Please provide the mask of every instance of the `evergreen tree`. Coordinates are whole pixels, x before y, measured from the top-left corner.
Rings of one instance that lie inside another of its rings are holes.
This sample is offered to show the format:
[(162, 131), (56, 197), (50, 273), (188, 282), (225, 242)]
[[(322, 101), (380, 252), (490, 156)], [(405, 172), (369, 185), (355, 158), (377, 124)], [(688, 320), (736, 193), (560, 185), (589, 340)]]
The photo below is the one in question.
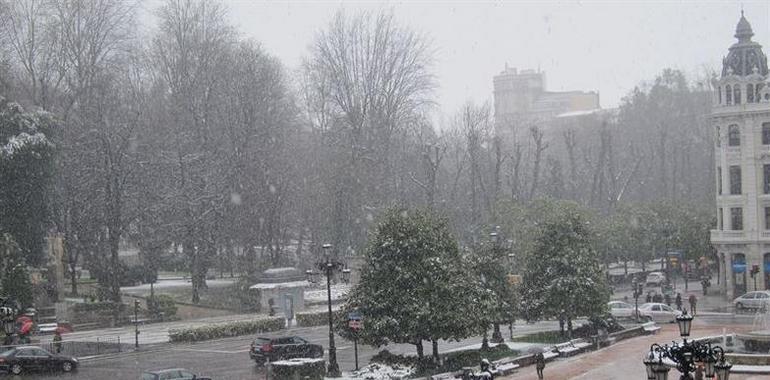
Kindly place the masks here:
[(54, 132), (55, 124), (51, 115), (43, 112), (28, 113), (18, 104), (6, 101), (0, 96), (0, 185), (0, 233), (8, 233), (12, 235), (22, 253), (25, 264), (39, 265), (44, 263), (43, 250), (43, 241), (49, 220), (49, 199), (50, 185), (53, 174), (53, 163), (54, 147), (49, 138)]
[(534, 251), (526, 258), (522, 292), (522, 307), (528, 320), (536, 320), (554, 317), (567, 324), (568, 332), (571, 337), (572, 321), (578, 317), (594, 317), (605, 312), (610, 293), (604, 272), (592, 243), (592, 234), (586, 221), (576, 208), (565, 204), (558, 214), (542, 225), (535, 241)]
[(16, 301), (22, 308), (31, 306), (33, 301), (32, 288), (30, 277), (21, 249), (11, 235), (7, 233), (0, 235), (0, 295), (4, 296)]
[[(423, 357), (423, 340), (434, 341), (434, 355), (437, 355), (437, 341), (443, 339), (448, 340), (465, 338), (475, 333), (474, 308), (481, 295), (469, 272), (463, 269), (463, 261), (454, 238), (451, 234), (446, 220), (427, 211), (417, 210), (391, 209), (385, 214), (369, 242), (360, 281), (352, 290), (342, 313), (356, 310), (364, 317), (365, 327), (358, 337), (365, 343), (379, 346), (390, 342), (416, 344), (418, 356)], [(349, 338), (353, 337), (347, 329), (341, 328), (340, 333)]]

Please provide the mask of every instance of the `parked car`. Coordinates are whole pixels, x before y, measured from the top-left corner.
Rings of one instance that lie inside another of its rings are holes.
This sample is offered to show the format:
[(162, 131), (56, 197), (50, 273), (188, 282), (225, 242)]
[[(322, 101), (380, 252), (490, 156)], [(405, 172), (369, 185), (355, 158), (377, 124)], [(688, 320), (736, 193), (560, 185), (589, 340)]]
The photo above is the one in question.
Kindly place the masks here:
[(770, 291), (753, 291), (742, 295), (734, 299), (733, 304), (737, 312), (747, 309), (760, 310), (766, 310), (770, 304)]
[(628, 303), (621, 301), (611, 301), (607, 303), (611, 315), (615, 318), (635, 318), (635, 310), (634, 306)]
[(645, 286), (660, 286), (666, 281), (666, 277), (664, 273), (660, 272), (652, 272), (647, 275), (645, 282)]
[(78, 365), (78, 360), (70, 356), (54, 354), (47, 351), (39, 347), (31, 346), (16, 346), (0, 353), (0, 371), (9, 372), (14, 375), (18, 375), (24, 372), (45, 371), (55, 371), (70, 372), (76, 370)]
[(287, 337), (277, 337), (273, 338), (259, 337), (252, 342), (250, 352), (250, 356), (258, 365), (262, 365), (269, 360), (271, 362), (285, 359), (300, 358), (319, 358), (323, 357), (323, 347), (319, 345), (310, 343), (304, 339), (296, 336), (291, 336)]
[(645, 303), (639, 307), (640, 315), (650, 320), (657, 322), (675, 322), (677, 316), (681, 315), (683, 313), (663, 303)]
[(148, 371), (143, 373), (141, 380), (212, 380), (207, 377), (199, 377), (188, 370), (179, 368), (169, 369), (154, 371)]

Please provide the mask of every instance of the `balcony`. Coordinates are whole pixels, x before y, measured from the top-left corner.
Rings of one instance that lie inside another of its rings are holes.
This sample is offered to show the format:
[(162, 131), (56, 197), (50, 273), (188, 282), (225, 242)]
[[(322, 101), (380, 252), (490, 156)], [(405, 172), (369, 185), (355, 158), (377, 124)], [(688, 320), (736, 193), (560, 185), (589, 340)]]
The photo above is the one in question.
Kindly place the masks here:
[(712, 241), (743, 241), (747, 239), (747, 233), (744, 231), (740, 231), (724, 230), (726, 231), (718, 230), (711, 230), (711, 237)]

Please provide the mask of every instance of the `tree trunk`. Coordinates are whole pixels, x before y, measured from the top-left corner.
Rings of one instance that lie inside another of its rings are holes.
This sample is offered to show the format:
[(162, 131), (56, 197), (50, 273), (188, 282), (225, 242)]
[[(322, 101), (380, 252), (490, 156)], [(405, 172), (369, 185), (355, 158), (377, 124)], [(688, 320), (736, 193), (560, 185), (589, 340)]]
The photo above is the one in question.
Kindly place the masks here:
[(432, 340), (432, 349), (433, 359), (436, 364), (436, 365), (440, 365), (440, 359), (438, 346), (438, 342), (436, 339)]

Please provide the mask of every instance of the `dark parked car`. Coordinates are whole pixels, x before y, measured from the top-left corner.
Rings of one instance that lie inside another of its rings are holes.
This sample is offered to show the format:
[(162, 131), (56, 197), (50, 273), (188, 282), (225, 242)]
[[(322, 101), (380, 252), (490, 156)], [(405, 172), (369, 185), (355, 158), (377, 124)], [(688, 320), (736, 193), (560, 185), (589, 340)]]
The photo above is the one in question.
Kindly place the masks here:
[(282, 337), (271, 338), (259, 337), (251, 344), (250, 355), (251, 359), (255, 360), (258, 365), (262, 365), (269, 360), (271, 362), (285, 359), (300, 358), (319, 358), (323, 357), (323, 347), (319, 345), (310, 343), (302, 338), (294, 336)]
[(41, 348), (33, 346), (18, 346), (0, 353), (0, 371), (5, 371), (17, 375), (27, 371), (58, 371), (69, 372), (75, 370), (78, 364), (78, 360), (74, 357), (63, 355), (53, 354)]
[(200, 377), (185, 369), (181, 369), (178, 368), (174, 369), (169, 369), (154, 371), (148, 371), (142, 374), (142, 380), (211, 380), (210, 378), (204, 377)]

